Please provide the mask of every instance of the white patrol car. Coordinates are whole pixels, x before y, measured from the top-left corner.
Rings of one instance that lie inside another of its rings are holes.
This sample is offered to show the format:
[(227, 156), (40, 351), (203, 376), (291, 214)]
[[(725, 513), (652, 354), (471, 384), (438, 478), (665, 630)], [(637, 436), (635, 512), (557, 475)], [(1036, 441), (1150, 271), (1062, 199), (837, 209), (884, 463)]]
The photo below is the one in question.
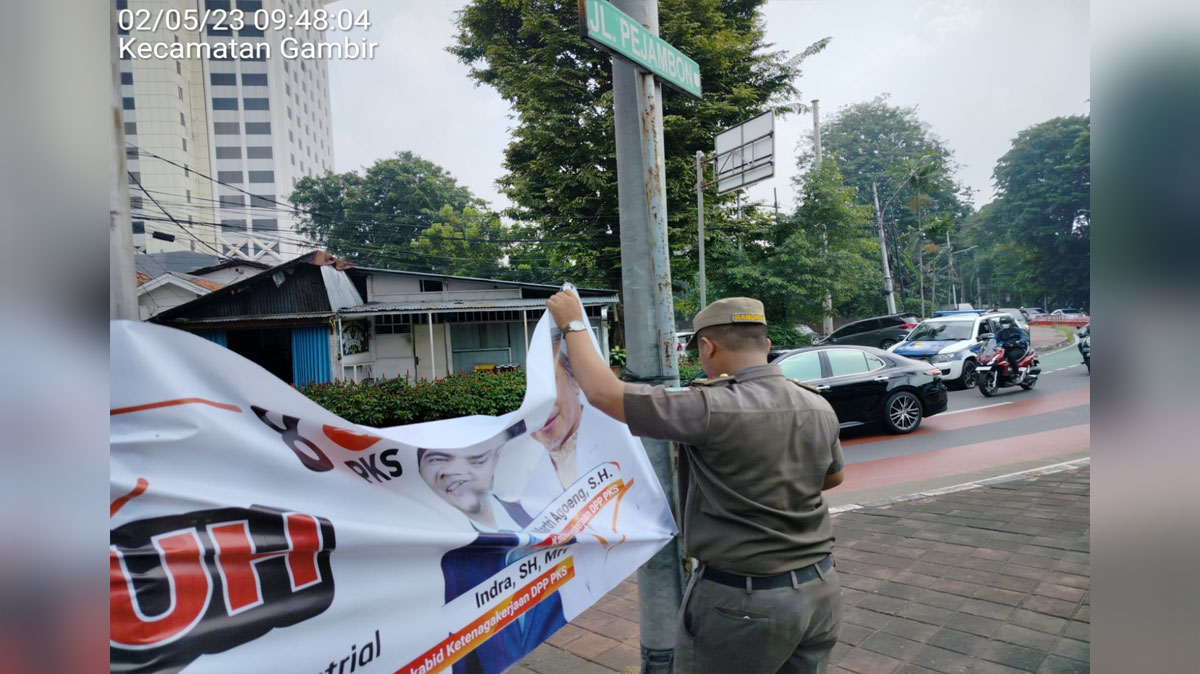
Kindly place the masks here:
[(933, 318), (923, 321), (906, 336), (905, 340), (894, 345), (887, 350), (903, 356), (931, 363), (941, 368), (944, 381), (957, 384), (963, 388), (973, 388), (977, 382), (976, 366), (978, 354), (986, 343), (979, 338), (986, 333), (996, 334), (1001, 330), (1000, 317), (1011, 314), (985, 310), (936, 312)]

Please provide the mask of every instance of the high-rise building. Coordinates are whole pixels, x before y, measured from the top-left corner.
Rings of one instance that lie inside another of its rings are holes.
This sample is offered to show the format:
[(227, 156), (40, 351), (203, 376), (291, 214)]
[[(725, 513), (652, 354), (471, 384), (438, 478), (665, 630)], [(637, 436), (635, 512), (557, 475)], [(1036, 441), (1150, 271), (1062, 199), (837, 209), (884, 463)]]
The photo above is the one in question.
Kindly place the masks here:
[[(295, 217), (286, 200), (299, 178), (333, 170), (333, 156), (328, 69), (323, 59), (282, 56), (281, 41), (305, 44), (321, 42), (325, 35), (308, 22), (288, 22), (278, 31), (276, 22), (262, 20), (255, 28), (253, 16), (299, 16), (325, 6), (329, 0), (116, 0), (118, 10), (129, 9), (158, 29), (119, 29), (120, 37), (145, 43), (183, 46), (158, 49), (158, 54), (182, 51), (181, 58), (140, 57), (135, 49), (122, 50), (121, 71), (124, 115), (135, 248), (142, 252), (190, 250), (273, 263), (313, 249), (295, 229)], [(169, 16), (185, 17), (189, 15), (209, 18), (202, 31), (187, 31), (187, 21), (153, 20)], [(204, 42), (212, 46), (236, 40), (240, 50), (192, 48)], [(241, 29), (224, 13), (240, 9)]]

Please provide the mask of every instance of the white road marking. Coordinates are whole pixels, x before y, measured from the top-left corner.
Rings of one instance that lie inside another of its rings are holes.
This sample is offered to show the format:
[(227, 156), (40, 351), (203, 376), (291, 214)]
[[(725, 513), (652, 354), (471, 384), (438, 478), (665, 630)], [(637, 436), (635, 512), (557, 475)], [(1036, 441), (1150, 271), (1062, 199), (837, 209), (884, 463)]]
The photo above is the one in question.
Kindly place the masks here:
[(988, 486), (999, 483), (1007, 482), (1033, 475), (1047, 475), (1090, 464), (1090, 456), (1075, 460), (1043, 466), (999, 476), (916, 493), (872, 503), (868, 505), (860, 504), (850, 504), (828, 508), (831, 515), (860, 509), (936, 496)]
[(1003, 402), (980, 406), (940, 413), (936, 416), (943, 416), (964, 412), (968, 412), (1012, 404), (1017, 401), (1006, 401), (1008, 402)]

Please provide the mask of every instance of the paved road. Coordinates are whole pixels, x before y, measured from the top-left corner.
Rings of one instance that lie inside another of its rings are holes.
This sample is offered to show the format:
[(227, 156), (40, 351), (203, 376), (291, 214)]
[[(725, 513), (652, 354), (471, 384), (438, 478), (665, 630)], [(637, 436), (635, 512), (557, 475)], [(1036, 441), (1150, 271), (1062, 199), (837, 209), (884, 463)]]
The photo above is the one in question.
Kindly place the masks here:
[(987, 398), (974, 389), (951, 391), (948, 411), (925, 420), (916, 432), (903, 436), (889, 436), (877, 428), (865, 427), (845, 430), (841, 436), (847, 465), (845, 484), (829, 493), (832, 506), (866, 503), (983, 479), (1087, 456), (1090, 444), (1090, 377), (1084, 367), (1075, 365), (1079, 355), (1072, 349), (1047, 356), (1038, 385), (1028, 392), (1018, 387), (1002, 389), (995, 397)]

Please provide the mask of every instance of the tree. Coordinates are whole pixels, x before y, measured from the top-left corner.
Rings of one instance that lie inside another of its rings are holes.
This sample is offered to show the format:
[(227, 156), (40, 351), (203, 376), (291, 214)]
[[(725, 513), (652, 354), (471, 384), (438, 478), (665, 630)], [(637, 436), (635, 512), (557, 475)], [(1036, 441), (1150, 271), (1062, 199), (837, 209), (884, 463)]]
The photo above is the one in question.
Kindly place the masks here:
[(1053, 298), (1065, 305), (1087, 305), (1090, 286), (1090, 120), (1086, 115), (1054, 118), (1021, 131), (1013, 141), (1011, 149), (999, 159), (993, 173), (998, 197), (970, 223), (971, 236), (987, 251), (993, 274), (1007, 274), (1004, 285), (1012, 291)]
[[(888, 223), (889, 255), (899, 288), (903, 291), (916, 282), (920, 272), (915, 263), (921, 256), (919, 250), (930, 241), (940, 241), (946, 227), (953, 227), (972, 211), (965, 199), (970, 192), (953, 180), (953, 154), (918, 116), (916, 109), (889, 105), (887, 95), (881, 95), (870, 101), (843, 107), (822, 125), (821, 136), (823, 157), (836, 159), (846, 184), (856, 188), (856, 203), (873, 206), (872, 182), (878, 185), (880, 204), (885, 204), (884, 221)], [(810, 151), (798, 156), (797, 164), (802, 170), (811, 167), (815, 158)]]
[[(498, 245), (473, 245), (477, 243), (489, 244), (500, 235), (499, 222), (484, 212), (485, 202), (475, 197), (441, 167), (410, 152), (400, 152), (395, 157), (377, 161), (362, 174), (351, 172), (301, 178), (288, 200), (297, 207), (298, 230), (331, 252), (358, 263), (426, 270), (472, 268), (477, 276), (485, 270), (499, 267), (501, 255)], [(475, 242), (476, 235), (484, 238)]]
[[(534, 226), (545, 237), (554, 241), (554, 255), (571, 261), (576, 283), (621, 287), (620, 243), (610, 57), (579, 38), (577, 3), (551, 0), (476, 0), (459, 13), (457, 43), (449, 50), (470, 68), (475, 81), (494, 87), (513, 108), (517, 122), (505, 154), (505, 174), (499, 185), (515, 206), (511, 215)], [(690, 278), (695, 269), (694, 155), (697, 150), (710, 152), (714, 132), (772, 108), (781, 113), (802, 109), (795, 85), (801, 61), (826, 46), (822, 39), (794, 58), (765, 44), (760, 10), (765, 0), (660, 0), (660, 36), (698, 62), (704, 79), (704, 99), (698, 100), (667, 90), (664, 108), (669, 238), (674, 249), (672, 276)]]
[(828, 289), (837, 303), (849, 300), (864, 287), (873, 287), (877, 294), (882, 286), (880, 275), (871, 261), (878, 253), (878, 245), (871, 236), (869, 208), (855, 203), (855, 189), (843, 183), (836, 160), (829, 159), (803, 178), (802, 202), (793, 215), (776, 223), (757, 213), (750, 218), (758, 220), (761, 226), (751, 231), (759, 236), (739, 245), (723, 237), (718, 240), (717, 254), (729, 261), (717, 267), (715, 280), (723, 294), (752, 296), (762, 300), (770, 323), (793, 326), (800, 322), (817, 323), (824, 317), (823, 298)]
[(432, 224), (418, 235), (411, 245), (411, 250), (425, 260), (430, 270), (438, 273), (465, 276), (481, 276), (481, 271), (498, 267), (498, 261), (504, 256), (505, 232), (498, 216), (491, 213), (484, 213), (468, 205), (460, 214), (447, 203), (441, 210)]

